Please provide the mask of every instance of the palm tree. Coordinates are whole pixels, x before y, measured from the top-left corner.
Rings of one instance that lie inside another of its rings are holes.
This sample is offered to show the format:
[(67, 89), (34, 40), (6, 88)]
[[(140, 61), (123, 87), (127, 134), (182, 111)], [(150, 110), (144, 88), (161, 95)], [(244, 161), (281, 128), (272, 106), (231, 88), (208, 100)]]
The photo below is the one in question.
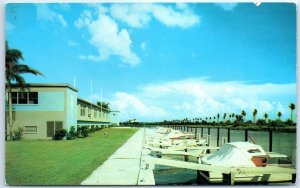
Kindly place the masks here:
[(232, 116), (232, 123), (233, 121), (233, 117), (234, 119), (235, 115), (233, 112), (231, 118)]
[(293, 122), (293, 111), (295, 108), (295, 104), (291, 103), (289, 107), (291, 110), (291, 125)]
[(24, 60), (22, 53), (22, 52), (16, 49), (10, 49), (6, 40), (5, 62), (5, 73), (7, 89), (8, 97), (8, 119), (7, 124), (8, 122), (9, 135), (11, 139), (12, 137), (13, 118), (12, 115), (12, 99), (11, 95), (12, 89), (12, 85), (15, 83), (18, 88), (19, 86), (21, 90), (24, 91), (26, 87), (26, 83), (24, 77), (23, 79), (22, 74), (31, 73), (29, 74), (40, 75), (44, 75), (37, 70), (33, 69), (27, 65), (23, 64), (19, 64), (19, 60)]
[(280, 112), (278, 112), (278, 119), (281, 120), (281, 117), (282, 113)]
[(217, 120), (219, 124), (219, 122), (220, 114), (218, 112), (217, 116)]
[(231, 114), (229, 116), (231, 122), (231, 120), (232, 115)]
[(268, 114), (267, 113), (264, 114), (265, 121), (267, 124)]
[(225, 122), (226, 116), (228, 114), (224, 113), (223, 118), (224, 123)]
[(257, 113), (257, 109), (254, 109), (253, 114), (253, 124), (255, 124), (256, 117)]
[(241, 113), (241, 114), (243, 117), (242, 121), (244, 121), (246, 114), (247, 113), (243, 110)]

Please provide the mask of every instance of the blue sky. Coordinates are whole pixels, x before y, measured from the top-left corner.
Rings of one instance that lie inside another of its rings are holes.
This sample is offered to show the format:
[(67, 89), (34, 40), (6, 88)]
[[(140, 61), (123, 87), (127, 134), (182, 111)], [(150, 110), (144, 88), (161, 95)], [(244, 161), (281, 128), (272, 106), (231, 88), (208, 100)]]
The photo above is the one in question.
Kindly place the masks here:
[[(247, 113), (247, 118), (251, 120), (253, 108), (257, 108), (259, 118), (266, 112), (273, 119), (280, 110), (283, 114), (283, 119), (290, 118), (289, 103), (296, 103), (296, 6), (291, 3), (262, 3), (259, 7), (252, 3), (228, 3), (222, 4), (206, 3), (128, 4), (105, 3), (101, 4), (71, 4), (8, 4), (6, 8), (6, 38), (11, 48), (19, 48), (23, 53), (25, 63), (41, 71), (46, 77), (25, 76), (27, 82), (40, 83), (68, 83), (73, 85), (75, 76), (80, 98), (93, 99), (93, 103), (100, 99), (102, 89), (103, 100), (110, 102), (112, 108), (121, 110), (121, 120), (135, 118), (141, 121), (151, 121), (213, 116), (219, 113), (239, 113), (244, 109)], [(92, 79), (93, 92), (91, 97), (90, 83)]]

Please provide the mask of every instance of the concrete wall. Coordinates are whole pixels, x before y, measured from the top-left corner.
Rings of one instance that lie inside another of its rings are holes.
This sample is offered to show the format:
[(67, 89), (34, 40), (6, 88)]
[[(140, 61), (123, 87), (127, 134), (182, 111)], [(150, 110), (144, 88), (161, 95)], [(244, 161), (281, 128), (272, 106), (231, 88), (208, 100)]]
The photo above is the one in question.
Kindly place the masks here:
[[(23, 138), (30, 139), (43, 139), (47, 138), (47, 121), (61, 121), (63, 125), (63, 128), (68, 130), (71, 125), (77, 125), (77, 92), (67, 87), (32, 87), (29, 92), (38, 92), (38, 104), (13, 104), (13, 129), (17, 129), (18, 127), (35, 126), (38, 128), (36, 133), (25, 133)], [(19, 90), (14, 89), (13, 92), (18, 92)]]
[[(99, 106), (95, 105), (91, 105), (84, 101), (78, 100), (77, 105), (77, 117), (78, 123), (87, 124), (93, 124), (93, 122), (97, 124), (102, 124), (100, 123), (106, 124), (110, 123), (109, 115), (103, 111), (101, 113), (101, 109)], [(81, 115), (81, 108), (83, 107), (85, 111), (85, 116)], [(89, 108), (90, 110), (90, 117), (89, 114)]]
[(47, 138), (52, 139), (51, 137), (47, 137), (47, 121), (62, 121), (63, 123), (63, 128), (66, 128), (66, 122), (65, 113), (63, 112), (53, 112), (47, 111), (48, 112), (31, 111), (33, 112), (27, 111), (19, 111), (15, 113), (14, 129), (15, 128), (19, 127), (32, 126), (37, 126), (37, 133), (24, 133), (24, 138), (27, 139), (43, 139)]
[(66, 94), (67, 102), (66, 107), (67, 105), (67, 112), (66, 110), (67, 120), (66, 129), (69, 131), (71, 127), (72, 126), (77, 127), (77, 92), (73, 91), (74, 90), (67, 89)]
[(119, 121), (119, 117), (120, 113), (119, 111), (111, 111), (109, 114), (109, 118), (112, 125), (115, 126), (119, 126), (120, 125)]
[[(52, 121), (59, 121), (63, 123), (63, 128), (69, 131), (71, 126), (84, 125), (106, 125), (110, 124), (110, 117), (107, 112), (101, 111), (101, 107), (95, 104), (91, 105), (88, 101), (82, 100), (77, 98), (77, 91), (72, 89), (67, 86), (59, 86), (59, 87), (43, 85), (39, 87), (30, 87), (30, 92), (38, 92), (38, 104), (13, 104), (13, 116), (14, 118), (13, 129), (17, 129), (19, 127), (29, 127), (36, 129), (36, 133), (32, 133), (25, 132), (24, 138), (31, 139), (43, 139), (47, 138), (47, 122)], [(82, 116), (80, 112), (82, 105), (85, 109), (85, 116)], [(19, 92), (19, 89), (14, 89), (13, 92)], [(90, 116), (88, 115), (90, 108)]]

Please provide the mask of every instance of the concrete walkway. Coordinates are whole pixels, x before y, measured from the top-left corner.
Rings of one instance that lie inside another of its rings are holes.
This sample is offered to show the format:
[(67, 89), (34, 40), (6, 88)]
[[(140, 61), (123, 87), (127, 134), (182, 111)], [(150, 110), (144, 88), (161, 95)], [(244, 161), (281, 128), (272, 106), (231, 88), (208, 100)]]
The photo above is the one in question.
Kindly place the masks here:
[(138, 181), (139, 177), (141, 163), (142, 149), (144, 133), (144, 128), (141, 128), (121, 147), (100, 166), (86, 179), (80, 185), (138, 185)]

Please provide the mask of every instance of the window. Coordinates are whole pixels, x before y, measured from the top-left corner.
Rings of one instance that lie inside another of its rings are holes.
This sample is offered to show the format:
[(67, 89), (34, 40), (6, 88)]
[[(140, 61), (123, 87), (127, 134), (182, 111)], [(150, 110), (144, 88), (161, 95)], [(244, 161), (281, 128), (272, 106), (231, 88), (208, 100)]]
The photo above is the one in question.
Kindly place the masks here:
[(81, 116), (85, 116), (85, 107), (83, 106), (80, 107), (81, 111), (80, 112)]
[(17, 104), (18, 103), (17, 100), (18, 99), (17, 96), (17, 92), (13, 92), (11, 93), (12, 99), (12, 104)]
[(91, 112), (91, 108), (88, 108), (88, 114), (90, 118)]
[(38, 92), (14, 92), (10, 93), (12, 94), (12, 103), (15, 104), (38, 104)]
[(56, 131), (63, 128), (63, 122), (61, 121), (47, 121), (47, 137), (51, 137), (54, 136), (55, 132)]
[(26, 93), (18, 93), (18, 104), (28, 104), (28, 94)]
[(29, 93), (28, 104), (38, 104), (38, 93), (36, 92), (31, 92)]
[(36, 134), (37, 132), (37, 126), (25, 126), (25, 128), (24, 133), (27, 134)]
[(258, 149), (256, 148), (254, 149), (250, 149), (249, 148), (248, 153), (258, 153), (262, 152)]

